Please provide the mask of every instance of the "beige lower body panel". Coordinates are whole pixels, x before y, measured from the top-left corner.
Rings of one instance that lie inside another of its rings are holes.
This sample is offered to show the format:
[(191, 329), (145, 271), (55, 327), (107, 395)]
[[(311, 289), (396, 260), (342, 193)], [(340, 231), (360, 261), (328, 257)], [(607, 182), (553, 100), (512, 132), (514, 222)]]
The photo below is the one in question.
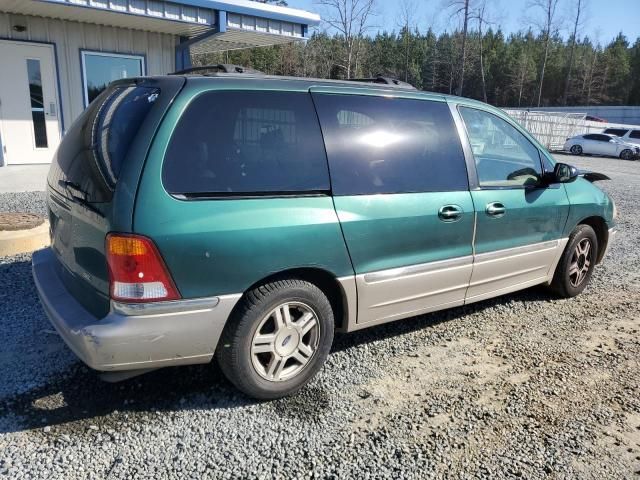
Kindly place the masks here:
[(558, 261), (564, 249), (568, 239), (561, 239), (551, 241), (476, 255), (469, 287), (466, 296), (466, 302), (470, 303), (508, 293), (534, 285), (550, 281)]
[(550, 283), (568, 240), (568, 238), (549, 241), (476, 255), (364, 274), (339, 279), (348, 308), (345, 314), (344, 331), (353, 331), (392, 321), (475, 302), (509, 293), (543, 283)]
[(416, 315), (427, 312), (462, 304), (472, 270), (472, 256), (449, 260), (360, 275), (355, 276), (358, 295), (358, 324), (376, 324)]

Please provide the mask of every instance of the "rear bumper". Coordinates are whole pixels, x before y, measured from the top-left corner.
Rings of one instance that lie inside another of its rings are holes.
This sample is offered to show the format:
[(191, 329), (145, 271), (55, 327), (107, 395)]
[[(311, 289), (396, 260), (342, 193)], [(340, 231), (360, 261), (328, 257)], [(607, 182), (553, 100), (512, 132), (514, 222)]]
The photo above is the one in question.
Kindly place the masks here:
[(133, 370), (210, 362), (225, 324), (241, 294), (170, 302), (159, 302), (142, 305), (125, 305), (113, 303), (109, 314), (100, 320), (85, 310), (65, 288), (58, 275), (56, 268), (57, 259), (51, 249), (47, 248), (34, 253), (32, 264), (33, 276), (42, 305), (52, 324), (73, 352), (91, 368), (102, 371)]

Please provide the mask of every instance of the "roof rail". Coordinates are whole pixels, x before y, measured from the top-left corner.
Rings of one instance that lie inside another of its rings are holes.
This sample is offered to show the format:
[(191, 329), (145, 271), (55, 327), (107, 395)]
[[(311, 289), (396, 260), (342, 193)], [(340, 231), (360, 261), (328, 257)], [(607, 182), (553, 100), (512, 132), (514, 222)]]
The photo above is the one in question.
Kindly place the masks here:
[(406, 82), (401, 81), (395, 78), (383, 76), (384, 75), (377, 75), (372, 78), (353, 78), (348, 80), (350, 81), (366, 83), (371, 83), (382, 84), (399, 88), (403, 88), (417, 90), (414, 86)]
[(172, 73), (171, 75), (180, 75), (191, 74), (210, 71), (216, 73), (236, 73), (259, 74), (264, 74), (257, 70), (251, 68), (238, 65), (230, 64), (215, 64), (217, 65), (198, 66), (189, 68)]

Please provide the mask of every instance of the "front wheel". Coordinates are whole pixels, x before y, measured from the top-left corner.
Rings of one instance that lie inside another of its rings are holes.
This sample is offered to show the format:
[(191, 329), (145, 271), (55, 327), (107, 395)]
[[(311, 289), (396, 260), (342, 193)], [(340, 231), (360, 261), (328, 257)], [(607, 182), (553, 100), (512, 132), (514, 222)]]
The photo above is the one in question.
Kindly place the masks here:
[(570, 237), (564, 252), (556, 268), (551, 285), (551, 289), (560, 296), (566, 298), (574, 297), (582, 292), (586, 287), (590, 281), (597, 257), (598, 251), (598, 244), (597, 237), (592, 227), (588, 225), (579, 225), (573, 232)]
[(620, 158), (624, 160), (631, 160), (633, 157), (633, 153), (631, 149), (625, 149), (620, 152)]
[(579, 145), (574, 145), (570, 148), (570, 152), (575, 155), (582, 155), (583, 151), (582, 147)]
[(222, 335), (217, 352), (217, 358), (224, 375), (240, 390), (252, 397), (265, 400), (280, 398), (292, 394), (303, 386), (319, 371), (326, 359), (332, 345), (334, 330), (334, 318), (330, 302), (321, 290), (313, 284), (303, 280), (290, 279), (271, 282), (255, 288), (244, 296), (234, 317), (230, 319)]

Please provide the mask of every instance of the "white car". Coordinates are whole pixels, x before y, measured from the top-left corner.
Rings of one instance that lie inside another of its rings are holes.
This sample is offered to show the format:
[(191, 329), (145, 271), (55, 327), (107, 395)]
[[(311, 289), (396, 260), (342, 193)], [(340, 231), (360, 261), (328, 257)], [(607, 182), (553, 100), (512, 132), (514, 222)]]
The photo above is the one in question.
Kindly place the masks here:
[(585, 134), (567, 138), (563, 150), (576, 155), (588, 154), (618, 157), (622, 159), (629, 160), (637, 158), (640, 154), (640, 148), (636, 145), (625, 142), (615, 135), (601, 134)]
[(632, 144), (636, 146), (640, 146), (640, 126), (638, 129), (620, 128), (609, 128), (605, 129), (602, 133), (619, 137), (623, 141)]

